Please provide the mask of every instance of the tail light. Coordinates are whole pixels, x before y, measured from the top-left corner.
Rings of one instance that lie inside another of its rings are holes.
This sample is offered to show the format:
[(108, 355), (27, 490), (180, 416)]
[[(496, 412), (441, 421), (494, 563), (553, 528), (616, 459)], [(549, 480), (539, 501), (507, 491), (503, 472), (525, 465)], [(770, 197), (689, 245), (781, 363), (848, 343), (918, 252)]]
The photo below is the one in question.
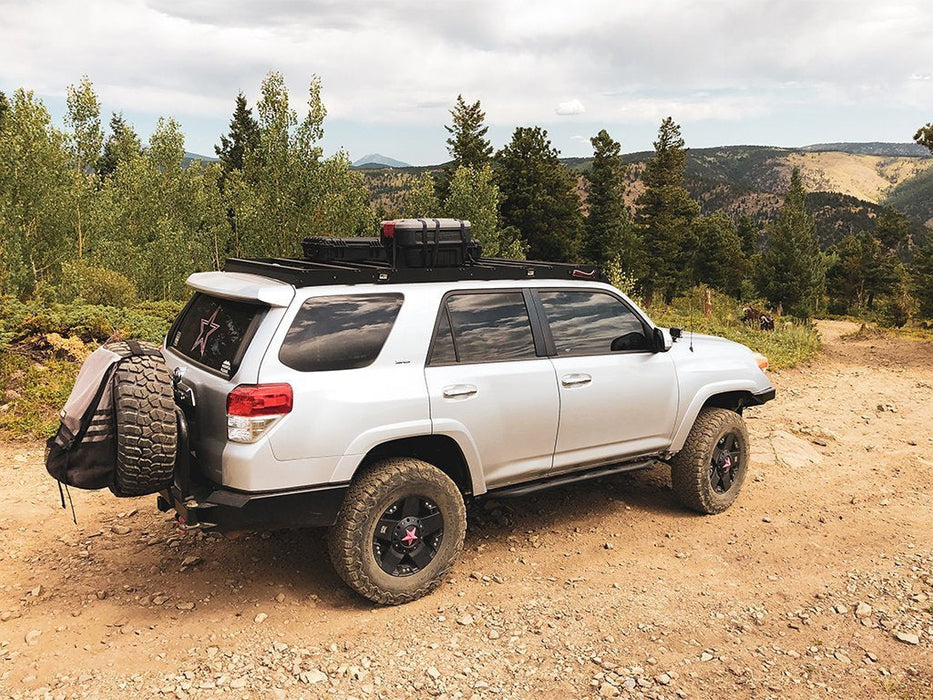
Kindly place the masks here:
[(248, 443), (255, 442), (279, 420), (285, 415), (291, 412), (293, 405), (293, 393), (290, 384), (239, 385), (227, 395), (227, 425), (228, 439), (235, 442)]

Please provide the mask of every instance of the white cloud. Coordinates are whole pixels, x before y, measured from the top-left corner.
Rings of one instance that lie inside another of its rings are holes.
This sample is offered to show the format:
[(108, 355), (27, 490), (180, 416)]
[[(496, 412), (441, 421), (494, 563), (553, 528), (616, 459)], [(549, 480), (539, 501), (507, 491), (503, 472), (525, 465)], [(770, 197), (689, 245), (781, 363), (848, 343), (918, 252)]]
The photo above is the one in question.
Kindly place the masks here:
[(582, 102), (578, 99), (575, 98), (568, 101), (562, 102), (558, 104), (555, 110), (556, 115), (567, 116), (583, 114), (587, 111), (586, 110)]

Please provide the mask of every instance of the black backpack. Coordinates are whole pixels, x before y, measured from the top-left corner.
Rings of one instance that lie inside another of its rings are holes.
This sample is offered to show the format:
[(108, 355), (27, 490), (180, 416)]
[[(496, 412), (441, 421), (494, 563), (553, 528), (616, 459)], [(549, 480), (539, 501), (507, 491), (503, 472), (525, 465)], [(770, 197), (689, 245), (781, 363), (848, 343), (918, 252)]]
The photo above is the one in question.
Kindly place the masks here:
[(82, 366), (72, 391), (60, 415), (61, 423), (57, 433), (47, 441), (46, 469), (62, 485), (92, 490), (113, 487), (117, 462), (117, 438), (116, 415), (113, 393), (115, 375), (120, 364), (134, 357), (148, 355), (162, 355), (157, 347), (130, 340), (101, 346), (89, 356)]

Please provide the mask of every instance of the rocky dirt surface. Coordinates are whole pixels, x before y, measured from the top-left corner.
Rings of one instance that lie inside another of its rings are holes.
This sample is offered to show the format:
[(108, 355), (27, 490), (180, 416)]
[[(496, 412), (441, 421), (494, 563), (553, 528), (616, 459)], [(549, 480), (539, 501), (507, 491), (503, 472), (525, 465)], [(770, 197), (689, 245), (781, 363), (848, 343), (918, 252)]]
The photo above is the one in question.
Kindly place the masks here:
[(57, 487), (43, 472), (41, 444), (0, 445), (4, 507), (0, 515), (0, 696), (135, 698), (161, 697), (384, 698), (640, 698), (769, 697), (928, 698), (933, 694), (933, 346), (924, 342), (884, 339), (854, 340), (841, 337), (853, 324), (823, 322), (825, 354), (803, 368), (773, 373), (778, 400), (746, 413), (754, 445), (753, 469), (738, 502), (724, 514), (704, 518), (684, 511), (673, 498), (664, 466), (516, 500), (472, 503), (465, 551), (447, 584), (425, 599), (397, 608), (375, 608), (342, 586), (328, 564), (321, 530), (253, 534), (236, 540), (200, 533), (180, 534), (151, 498), (118, 500), (106, 493), (72, 491), (78, 525), (59, 507)]

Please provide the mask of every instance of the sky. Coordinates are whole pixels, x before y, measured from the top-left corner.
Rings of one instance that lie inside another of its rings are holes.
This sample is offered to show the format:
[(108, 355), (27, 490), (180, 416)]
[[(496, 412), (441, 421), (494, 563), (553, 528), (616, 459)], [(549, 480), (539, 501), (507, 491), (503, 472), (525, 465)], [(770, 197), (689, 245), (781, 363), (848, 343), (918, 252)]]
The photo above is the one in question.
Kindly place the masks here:
[(355, 0), (0, 0), (0, 91), (31, 90), (42, 99), (59, 125), (63, 124), (66, 88), (87, 74), (102, 102), (104, 122), (119, 111), (147, 138), (160, 116), (173, 117), (182, 124), (188, 151), (210, 155), (228, 126), (237, 93), (242, 90), (254, 107), (263, 78), (272, 70), (284, 74), (294, 109), (303, 114), (312, 75), (320, 76), (327, 113), (323, 145), (327, 154), (343, 148), (354, 161), (374, 151), (418, 166), (448, 161), (445, 128), (458, 94), (470, 103), (480, 99), (494, 148), (504, 146), (517, 126), (542, 126), (564, 157), (592, 155), (589, 139), (604, 128), (629, 152), (651, 149), (660, 121), (668, 115), (680, 124), (688, 148), (746, 144), (784, 146), (843, 141), (910, 141), (917, 128), (933, 120), (933, 2), (926, 0), (472, 0), (365, 2)]

